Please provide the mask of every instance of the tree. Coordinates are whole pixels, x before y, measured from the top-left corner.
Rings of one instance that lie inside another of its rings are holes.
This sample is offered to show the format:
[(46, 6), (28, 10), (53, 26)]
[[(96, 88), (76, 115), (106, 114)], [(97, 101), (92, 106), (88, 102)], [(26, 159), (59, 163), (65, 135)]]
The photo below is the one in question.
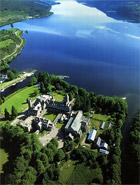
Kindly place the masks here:
[(9, 70), (7, 74), (8, 75), (8, 79), (11, 80), (13, 80), (15, 78), (15, 74), (11, 71)]
[(7, 109), (8, 108), (5, 108), (4, 112), (5, 118), (5, 120), (9, 120), (10, 119), (10, 115)]
[(98, 184), (102, 184), (103, 182), (103, 177), (101, 167), (100, 169), (99, 167), (95, 169), (93, 173), (93, 178), (92, 182)]
[(49, 164), (48, 160), (48, 156), (44, 153), (41, 153), (40, 155), (40, 159), (43, 163), (44, 167), (47, 168), (48, 166), (48, 162)]
[(58, 142), (54, 137), (50, 142), (58, 148)]
[(21, 183), (19, 184), (24, 185), (31, 185), (35, 184), (37, 172), (36, 171), (34, 168), (29, 166), (26, 171), (26, 172), (22, 178)]
[(18, 113), (15, 107), (13, 105), (12, 108), (11, 113), (12, 119), (13, 119), (17, 117), (18, 115)]
[(64, 149), (66, 152), (70, 151), (74, 149), (74, 142), (69, 140), (65, 140), (64, 143)]
[(46, 90), (45, 89), (44, 83), (42, 81), (40, 84), (40, 91), (41, 93), (45, 93)]
[(32, 86), (36, 84), (37, 83), (37, 79), (34, 75), (31, 79), (30, 85)]
[(44, 173), (45, 172), (45, 168), (42, 161), (37, 159), (36, 162), (36, 169), (39, 175)]
[(47, 148), (49, 149), (46, 150), (46, 153), (48, 157), (49, 162), (52, 162), (54, 157), (54, 153), (53, 153), (52, 149)]
[(63, 150), (61, 149), (59, 149), (56, 154), (55, 156), (55, 160), (59, 162), (60, 161), (64, 159), (65, 158), (65, 154)]

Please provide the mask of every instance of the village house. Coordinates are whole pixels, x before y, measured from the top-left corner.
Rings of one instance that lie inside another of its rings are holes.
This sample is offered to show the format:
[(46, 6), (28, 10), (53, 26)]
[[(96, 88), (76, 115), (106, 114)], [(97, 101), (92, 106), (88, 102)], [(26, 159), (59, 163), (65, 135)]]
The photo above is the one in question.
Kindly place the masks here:
[(109, 153), (108, 148), (108, 144), (103, 140), (99, 137), (98, 137), (96, 142), (96, 146), (99, 148), (99, 152), (105, 155), (108, 155)]
[(0, 84), (7, 80), (8, 78), (9, 77), (5, 74), (0, 74)]
[(109, 151), (102, 149), (100, 149), (99, 152), (104, 155), (108, 155), (109, 153)]
[(92, 142), (94, 141), (97, 133), (97, 131), (98, 130), (94, 129), (88, 133), (88, 136), (87, 141)]
[(108, 144), (103, 140), (99, 137), (98, 137), (96, 142), (96, 146), (99, 148), (107, 150), (108, 148)]

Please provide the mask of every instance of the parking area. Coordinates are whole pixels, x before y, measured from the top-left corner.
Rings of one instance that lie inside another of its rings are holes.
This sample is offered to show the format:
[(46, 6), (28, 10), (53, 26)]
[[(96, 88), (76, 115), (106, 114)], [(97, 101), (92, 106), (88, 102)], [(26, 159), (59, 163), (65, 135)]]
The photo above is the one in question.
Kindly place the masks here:
[[(43, 146), (47, 145), (51, 140), (51, 139), (56, 138), (59, 132), (59, 129), (54, 126), (52, 130), (48, 133), (44, 134), (44, 135), (39, 137), (39, 140)], [(59, 145), (58, 148), (62, 148), (63, 146), (63, 140), (59, 139), (58, 142)]]

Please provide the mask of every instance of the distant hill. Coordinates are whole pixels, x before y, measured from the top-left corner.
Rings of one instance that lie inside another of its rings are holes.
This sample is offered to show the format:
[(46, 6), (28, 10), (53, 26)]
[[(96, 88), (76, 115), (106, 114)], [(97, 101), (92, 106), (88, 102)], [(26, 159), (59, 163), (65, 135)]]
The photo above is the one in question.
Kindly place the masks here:
[(140, 1), (138, 0), (76, 0), (79, 2), (86, 5), (86, 6), (95, 7), (107, 14), (109, 16), (116, 19), (125, 20), (131, 22), (140, 23)]
[(36, 17), (40, 17), (47, 16), (53, 13), (50, 12), (51, 6), (50, 1), (48, 0), (48, 3), (41, 3), (41, 1), (39, 0), (0, 0), (0, 26), (1, 26), (12, 23), (17, 22), (22, 20)]

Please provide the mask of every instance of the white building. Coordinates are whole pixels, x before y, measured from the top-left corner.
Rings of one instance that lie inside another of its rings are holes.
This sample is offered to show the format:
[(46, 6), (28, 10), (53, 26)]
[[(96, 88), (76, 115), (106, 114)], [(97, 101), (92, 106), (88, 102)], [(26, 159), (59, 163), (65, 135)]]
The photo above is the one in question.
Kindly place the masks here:
[(96, 128), (95, 130), (94, 128), (88, 135), (88, 136), (87, 140), (93, 142), (95, 139), (97, 132)]
[(105, 124), (107, 123), (103, 122), (102, 122), (100, 126), (101, 129), (104, 129), (105, 128)]

